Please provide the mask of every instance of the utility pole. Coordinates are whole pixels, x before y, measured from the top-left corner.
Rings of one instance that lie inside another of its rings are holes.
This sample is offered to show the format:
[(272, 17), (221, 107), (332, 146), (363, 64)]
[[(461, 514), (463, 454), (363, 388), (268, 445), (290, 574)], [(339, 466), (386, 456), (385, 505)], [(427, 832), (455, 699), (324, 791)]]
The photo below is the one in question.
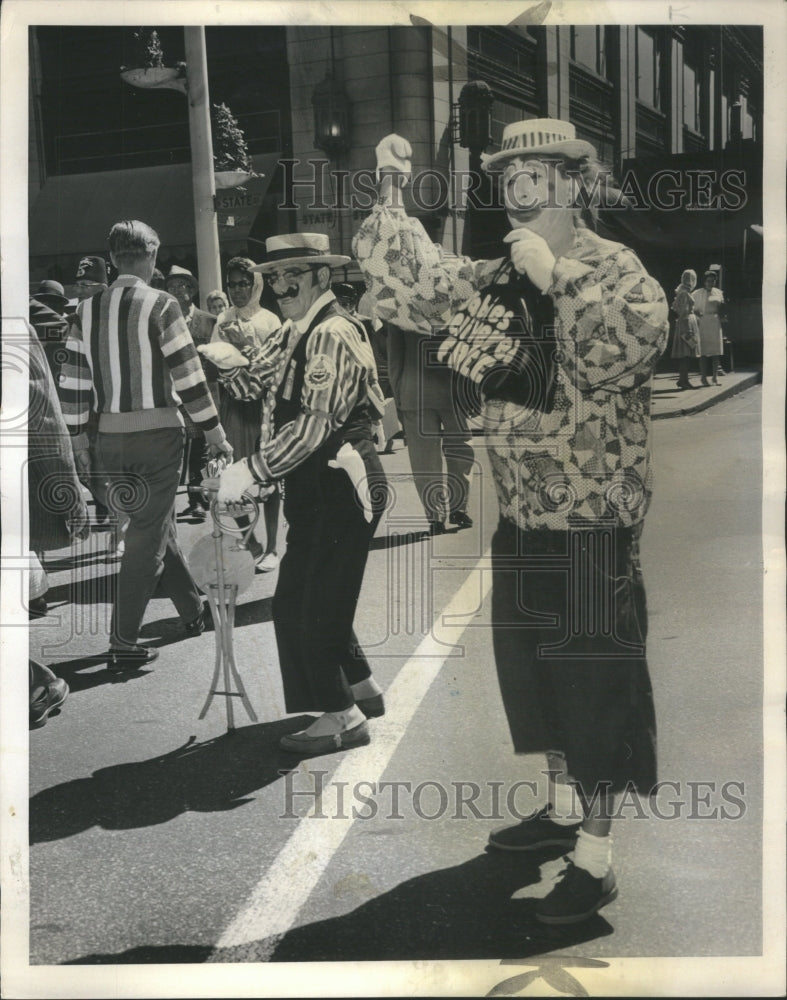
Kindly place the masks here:
[(201, 298), (200, 305), (205, 306), (204, 297), (209, 291), (222, 287), (217, 222), (215, 208), (215, 187), (208, 79), (204, 27), (184, 27), (185, 49), (188, 82), (187, 91), (191, 153), (195, 230)]

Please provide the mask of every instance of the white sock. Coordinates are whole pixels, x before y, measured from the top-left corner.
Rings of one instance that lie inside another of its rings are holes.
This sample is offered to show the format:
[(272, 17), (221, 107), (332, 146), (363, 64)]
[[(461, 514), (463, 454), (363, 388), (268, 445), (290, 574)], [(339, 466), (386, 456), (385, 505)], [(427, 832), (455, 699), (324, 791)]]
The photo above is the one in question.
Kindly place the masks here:
[(308, 727), (305, 731), (309, 736), (317, 736), (334, 735), (355, 727), (365, 720), (365, 716), (357, 706), (353, 705), (352, 707), (341, 712), (329, 712), (324, 714)]
[(583, 814), (579, 798), (573, 784), (561, 782), (550, 783), (550, 799), (549, 818), (558, 825), (575, 825), (583, 819)]
[(369, 698), (382, 693), (382, 690), (372, 676), (355, 684), (350, 685), (351, 691), (355, 699), (362, 699)]
[(603, 878), (609, 871), (611, 866), (612, 846), (612, 838), (609, 834), (602, 837), (590, 834), (581, 828), (578, 833), (577, 843), (572, 856), (575, 866), (586, 870), (595, 878)]

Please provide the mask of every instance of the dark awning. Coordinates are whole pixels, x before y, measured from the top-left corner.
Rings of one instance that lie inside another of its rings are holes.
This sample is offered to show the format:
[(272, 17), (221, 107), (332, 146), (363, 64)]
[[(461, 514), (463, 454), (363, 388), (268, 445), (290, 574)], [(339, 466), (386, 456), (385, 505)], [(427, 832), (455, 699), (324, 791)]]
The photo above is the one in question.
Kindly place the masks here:
[[(29, 251), (31, 257), (105, 253), (109, 229), (118, 219), (133, 218), (144, 220), (158, 232), (164, 250), (195, 246), (195, 235), (191, 164), (180, 164), (102, 172), (54, 176), (47, 180), (30, 207), (29, 218)], [(234, 193), (226, 190), (219, 192), (218, 213), (220, 239), (238, 240), (246, 238), (278, 164), (279, 153), (253, 156), (254, 169), (263, 176), (248, 182), (235, 198), (248, 203), (247, 211), (236, 211), (232, 217), (234, 225), (227, 227), (221, 224), (227, 215), (221, 208), (221, 199)]]

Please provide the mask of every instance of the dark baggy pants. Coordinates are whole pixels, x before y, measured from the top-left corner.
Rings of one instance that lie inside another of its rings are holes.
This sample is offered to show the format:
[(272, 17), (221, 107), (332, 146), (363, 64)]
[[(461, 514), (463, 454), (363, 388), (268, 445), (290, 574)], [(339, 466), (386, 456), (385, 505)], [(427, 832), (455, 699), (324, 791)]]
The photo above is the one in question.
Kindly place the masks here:
[(493, 539), (493, 639), (498, 677), (515, 753), (562, 752), (569, 772), (577, 781), (583, 794), (590, 799), (597, 788), (617, 792), (629, 785), (647, 794), (656, 782), (656, 729), (651, 685), (645, 656), (646, 612), (644, 588), (635, 555), (632, 529), (604, 527), (580, 530), (523, 532), (502, 519)]
[(167, 427), (149, 431), (126, 433), (98, 433), (97, 456), (108, 483), (108, 499), (111, 509), (124, 512), (130, 517), (125, 536), (125, 549), (116, 581), (116, 594), (111, 623), (111, 644), (121, 646), (136, 643), (147, 605), (157, 586), (162, 595), (170, 598), (183, 621), (192, 621), (201, 610), (201, 598), (184, 559), (176, 535), (174, 503), (179, 481), (184, 449), (184, 429)]
[[(273, 604), (273, 617), (287, 712), (343, 711), (355, 702), (349, 686), (367, 678), (372, 674), (352, 628), (371, 541), (382, 513), (378, 509), (370, 523), (366, 521), (348, 476), (341, 470), (321, 469), (314, 477), (311, 489), (295, 476), (286, 478), (284, 512), (289, 526), (286, 552), (282, 559)], [(373, 452), (373, 444), (358, 446)]]

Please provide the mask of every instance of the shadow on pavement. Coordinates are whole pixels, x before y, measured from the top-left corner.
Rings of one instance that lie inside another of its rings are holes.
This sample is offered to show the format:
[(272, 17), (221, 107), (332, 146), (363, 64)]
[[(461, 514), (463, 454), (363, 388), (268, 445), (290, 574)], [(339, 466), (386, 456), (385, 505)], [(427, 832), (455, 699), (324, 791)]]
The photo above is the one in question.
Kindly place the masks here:
[[(370, 551), (385, 549), (390, 549), (412, 544), (422, 543), (431, 537), (429, 531), (425, 529), (423, 531), (413, 532), (408, 532), (403, 534), (379, 535), (374, 538), (369, 547)], [(445, 535), (457, 534), (460, 529), (453, 527), (447, 527), (443, 533)]]
[(86, 956), (60, 963), (62, 965), (79, 965), (94, 964), (98, 965), (127, 964), (152, 964), (199, 963), (205, 962), (211, 952), (211, 948), (207, 946), (187, 945), (169, 945), (165, 946), (140, 946), (115, 954), (91, 954)]
[(51, 604), (62, 601), (66, 603), (91, 605), (96, 604), (110, 603), (113, 599), (115, 586), (114, 581), (116, 574), (114, 570), (100, 576), (72, 580), (49, 588), (46, 593), (47, 602)]
[[(158, 648), (186, 640), (181, 619), (176, 617), (149, 622), (140, 629), (140, 642), (149, 645), (154, 645)], [(267, 597), (236, 605), (234, 628), (238, 628), (272, 622), (272, 597)], [(214, 627), (212, 618), (209, 613), (205, 632), (214, 632)]]
[[(278, 941), (262, 941), (214, 952), (211, 962), (235, 962), (268, 960), (277, 962), (475, 959), (517, 959), (583, 944), (613, 933), (613, 928), (600, 914), (578, 924), (552, 927), (539, 923), (534, 917), (535, 898), (511, 898), (517, 891), (540, 882), (540, 864), (560, 857), (560, 851), (545, 851), (526, 859), (489, 852), (459, 865), (415, 877), (374, 898), (345, 915), (308, 924), (289, 931)], [(357, 881), (361, 891), (374, 892), (373, 873), (363, 882), (366, 877), (359, 874)], [(565, 957), (565, 966), (582, 960)]]
[(100, 666), (106, 666), (109, 652), (105, 652), (56, 662), (48, 662), (47, 666), (59, 677), (67, 682), (71, 694), (90, 689), (103, 684), (122, 684), (134, 679), (141, 678), (153, 671), (144, 666), (120, 675), (111, 674), (107, 669), (99, 670), (86, 673), (89, 668)]
[(95, 826), (111, 830), (133, 829), (164, 823), (186, 812), (214, 812), (231, 810), (247, 803), (254, 792), (276, 781), (298, 765), (292, 756), (278, 749), (278, 741), (284, 734), (298, 731), (313, 720), (314, 716), (300, 716), (274, 722), (247, 726), (199, 744), (193, 737), (172, 752), (146, 760), (116, 765), (96, 771), (91, 777), (65, 782), (35, 794), (30, 801), (29, 826), (31, 844), (57, 840), (78, 834)]

